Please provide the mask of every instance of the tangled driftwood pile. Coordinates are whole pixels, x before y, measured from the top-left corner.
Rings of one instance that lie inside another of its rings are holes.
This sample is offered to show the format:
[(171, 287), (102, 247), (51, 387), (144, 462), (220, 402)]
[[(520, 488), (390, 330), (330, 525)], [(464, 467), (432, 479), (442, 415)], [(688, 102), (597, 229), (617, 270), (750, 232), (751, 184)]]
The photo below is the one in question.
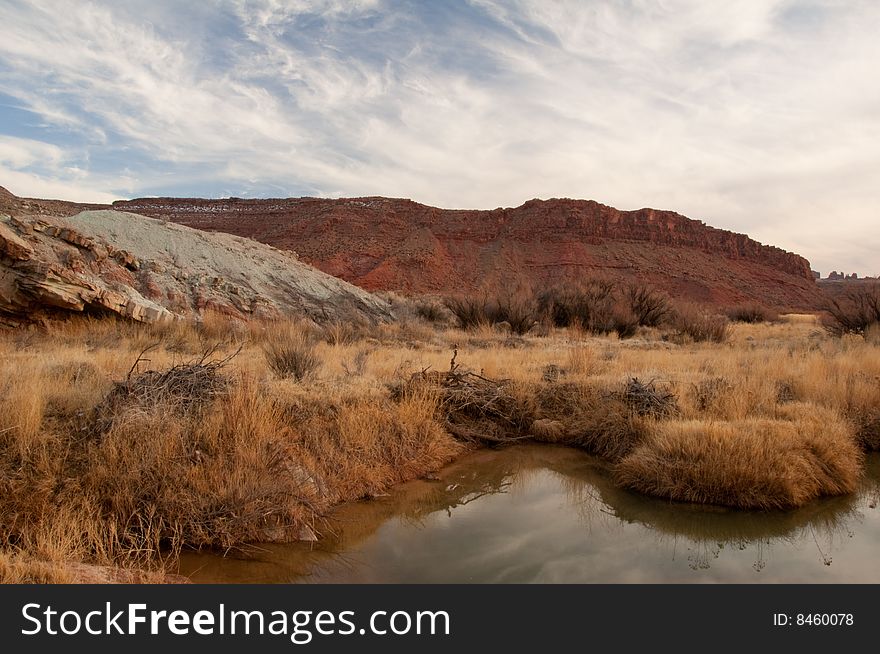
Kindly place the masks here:
[(543, 383), (517, 382), (507, 379), (493, 379), (471, 371), (463, 371), (456, 362), (457, 349), (446, 372), (423, 370), (412, 375), (391, 391), (396, 396), (420, 387), (426, 387), (439, 393), (439, 417), (449, 432), (463, 441), (496, 445), (528, 439), (573, 445), (612, 461), (619, 460), (642, 440), (645, 420), (659, 419), (674, 416), (678, 411), (676, 394), (652, 380), (647, 382), (631, 377), (621, 389), (613, 391), (583, 383), (560, 382), (543, 379)]
[(212, 359), (217, 350), (216, 346), (207, 350), (196, 360), (175, 365), (163, 371), (151, 370), (136, 374), (139, 364), (149, 361), (143, 357), (154, 345), (142, 351), (124, 380), (117, 382), (97, 410), (98, 419), (107, 427), (120, 412), (132, 408), (146, 408), (166, 406), (179, 413), (188, 413), (201, 408), (229, 390), (229, 380), (220, 370), (241, 351), (241, 347), (230, 355), (216, 359)]
[(676, 396), (671, 390), (658, 387), (654, 380), (643, 382), (634, 376), (628, 381), (622, 394), (622, 398), (628, 407), (639, 416), (666, 417), (674, 415), (678, 412), (677, 400)]

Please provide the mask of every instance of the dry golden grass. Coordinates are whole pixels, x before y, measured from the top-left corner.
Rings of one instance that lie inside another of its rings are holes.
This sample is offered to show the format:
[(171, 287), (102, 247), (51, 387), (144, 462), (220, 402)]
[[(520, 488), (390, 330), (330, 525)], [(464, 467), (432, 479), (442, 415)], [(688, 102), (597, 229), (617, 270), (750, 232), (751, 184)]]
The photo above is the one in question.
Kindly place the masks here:
[[(267, 369), (261, 345), (283, 334), (303, 333), (305, 326), (267, 325), (242, 353), (219, 370), (225, 381), (201, 397), (198, 377), (176, 385), (147, 370), (202, 369), (185, 363), (201, 359), (200, 351), (213, 346), (203, 338), (203, 325), (153, 328), (113, 323), (117, 338), (110, 338), (104, 323), (78, 321), (53, 327), (52, 333), (6, 334), (3, 344), (0, 449), (0, 537), (23, 555), (6, 554), (3, 579), (35, 578), (63, 581), (63, 572), (57, 577), (22, 572), (25, 561), (46, 562), (46, 570), (68, 568), (70, 560), (117, 566), (155, 566), (184, 547), (232, 548), (256, 541), (296, 539), (309, 531), (332, 504), (382, 492), (390, 485), (441, 467), (464, 448), (436, 422), (437, 394), (420, 394), (392, 403), (382, 387), (347, 375), (337, 381), (322, 379), (311, 385), (279, 380)], [(347, 354), (347, 346), (318, 343), (315, 356)], [(230, 355), (240, 338), (223, 340), (213, 359)], [(226, 336), (215, 324), (212, 336)]]
[(730, 421), (678, 420), (653, 424), (643, 442), (615, 466), (614, 477), (619, 485), (648, 494), (682, 501), (721, 504), (733, 507), (767, 509), (796, 507), (822, 496), (855, 492), (862, 473), (862, 454), (845, 422), (829, 410), (801, 404), (781, 419), (753, 417)]
[[(320, 527), (320, 516), (336, 503), (382, 493), (388, 486), (435, 470), (471, 447), (452, 433), (492, 432), (578, 446), (612, 462), (619, 484), (675, 499), (752, 507), (798, 506), (819, 496), (851, 492), (862, 468), (860, 449), (880, 449), (880, 348), (873, 335), (833, 338), (820, 328), (814, 316), (784, 316), (778, 324), (731, 324), (726, 342), (681, 343), (659, 328), (642, 328), (634, 338), (599, 337), (574, 329), (549, 328), (520, 337), (489, 326), (466, 332), (415, 320), (372, 328), (299, 324), (232, 323), (212, 315), (197, 324), (137, 325), (112, 320), (78, 319), (46, 329), (0, 333), (0, 542), (0, 579), (54, 579), (51, 571), (75, 561), (117, 566), (156, 566), (183, 547), (237, 547), (251, 541), (292, 539)], [(241, 351), (222, 367), (223, 392), (202, 402), (106, 402), (107, 396), (131, 373), (133, 379), (148, 370), (163, 371), (198, 359), (214, 346), (213, 360)], [(455, 345), (459, 368), (502, 383), (501, 412), (451, 401), (446, 390), (431, 384), (406, 385), (412, 374), (447, 372)], [(267, 366), (266, 351), (290, 336), (303, 337), (319, 363), (307, 379), (280, 378)], [(621, 393), (631, 378), (655, 382), (677, 398), (674, 415), (640, 415)]]
[(37, 559), (21, 554), (8, 554), (0, 551), (0, 583), (7, 584), (113, 584), (117, 583), (128, 584), (189, 583), (185, 578), (166, 574), (162, 571), (125, 568), (87, 564), (76, 561), (52, 561)]
[(73, 582), (73, 577), (70, 572), (62, 563), (36, 559), (24, 556), (9, 554), (0, 551), (0, 583), (9, 584), (64, 584)]

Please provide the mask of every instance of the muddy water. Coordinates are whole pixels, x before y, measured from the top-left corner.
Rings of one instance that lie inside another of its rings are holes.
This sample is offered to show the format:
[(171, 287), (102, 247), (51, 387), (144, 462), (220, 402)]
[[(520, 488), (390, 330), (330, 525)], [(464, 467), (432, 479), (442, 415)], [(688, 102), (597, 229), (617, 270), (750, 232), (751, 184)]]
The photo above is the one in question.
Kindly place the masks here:
[(189, 554), (182, 558), (181, 571), (197, 582), (420, 582), (427, 583), (458, 582), (880, 582), (880, 567), (876, 556), (880, 543), (880, 456), (870, 457), (862, 490), (854, 496), (821, 500), (797, 511), (764, 513), (735, 511), (671, 503), (616, 489), (598, 460), (569, 448), (524, 444), (502, 450), (477, 452), (443, 470), (436, 480), (420, 480), (399, 486), (388, 496), (340, 507), (322, 528), (324, 537), (318, 544), (265, 545), (243, 557)]

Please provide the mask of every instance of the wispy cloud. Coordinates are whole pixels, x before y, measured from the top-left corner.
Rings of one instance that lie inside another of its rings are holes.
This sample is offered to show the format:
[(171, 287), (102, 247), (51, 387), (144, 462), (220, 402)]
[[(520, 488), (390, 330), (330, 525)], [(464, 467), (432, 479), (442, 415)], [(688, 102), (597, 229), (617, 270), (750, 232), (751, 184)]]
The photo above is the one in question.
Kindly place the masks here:
[(4, 38), (0, 40), (0, 92), (16, 110), (0, 127), (0, 183), (22, 193), (100, 199), (110, 196), (167, 193), (258, 195), (395, 195), (452, 208), (515, 205), (530, 197), (589, 197), (625, 208), (666, 207), (806, 254), (819, 269), (842, 268), (880, 274), (880, 137), (880, 89), (874, 68), (880, 57), (880, 5), (869, 0), (747, 0), (731, 4), (690, 0), (569, 1), (481, 0), (429, 3), (388, 0), (218, 0), (213, 3), (10, 0), (4, 4)]

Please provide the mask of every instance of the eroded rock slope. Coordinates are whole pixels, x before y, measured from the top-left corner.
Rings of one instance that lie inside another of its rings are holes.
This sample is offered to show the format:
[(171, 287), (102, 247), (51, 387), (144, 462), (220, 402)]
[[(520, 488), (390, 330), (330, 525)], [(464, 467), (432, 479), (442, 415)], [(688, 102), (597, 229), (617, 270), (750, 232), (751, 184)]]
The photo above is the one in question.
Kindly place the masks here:
[[(7, 202), (5, 208), (13, 209), (15, 215), (0, 213), (0, 321), (14, 325), (32, 322), (64, 313), (110, 313), (145, 322), (166, 321), (211, 310), (241, 318), (272, 318), (290, 315), (307, 316), (319, 322), (338, 320), (383, 321), (391, 318), (387, 303), (357, 287), (322, 272), (300, 261), (293, 252), (285, 251), (235, 235), (208, 232), (133, 214), (108, 210), (89, 210), (67, 217), (54, 216), (66, 207), (27, 213)], [(40, 209), (42, 205), (31, 205), (25, 209)]]

